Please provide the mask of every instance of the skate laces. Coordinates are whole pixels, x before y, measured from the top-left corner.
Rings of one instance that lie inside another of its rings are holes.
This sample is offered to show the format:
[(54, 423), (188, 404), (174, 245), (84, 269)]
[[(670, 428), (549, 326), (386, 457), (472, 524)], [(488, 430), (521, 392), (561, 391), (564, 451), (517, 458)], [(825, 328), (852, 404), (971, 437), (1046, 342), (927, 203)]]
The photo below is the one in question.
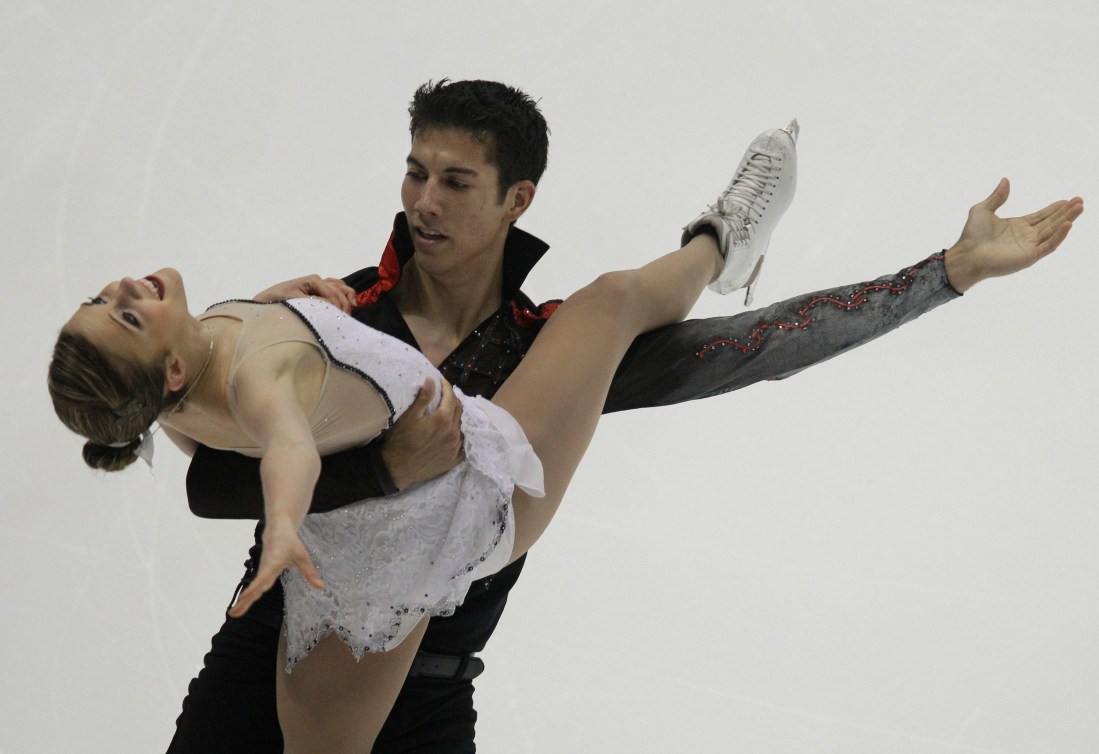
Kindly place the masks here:
[[(761, 201), (764, 197), (772, 195), (781, 167), (781, 158), (760, 152), (755, 152), (750, 156), (711, 209), (727, 217), (738, 216), (749, 222), (757, 222), (762, 218), (763, 208)], [(747, 232), (745, 228), (745, 240)]]

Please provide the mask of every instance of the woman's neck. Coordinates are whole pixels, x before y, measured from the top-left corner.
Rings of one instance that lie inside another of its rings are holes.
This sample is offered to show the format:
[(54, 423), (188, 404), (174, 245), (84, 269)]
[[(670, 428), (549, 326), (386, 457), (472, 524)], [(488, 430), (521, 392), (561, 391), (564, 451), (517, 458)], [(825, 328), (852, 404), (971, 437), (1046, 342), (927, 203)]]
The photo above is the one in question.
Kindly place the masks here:
[(236, 343), (236, 337), (240, 324), (223, 318), (217, 318), (205, 321), (196, 319), (185, 347), (182, 352), (186, 369), (184, 384), (178, 391), (182, 399), (172, 408), (163, 413), (159, 421), (178, 430), (190, 435), (186, 428), (178, 425), (192, 425), (194, 416), (215, 420), (231, 416), (226, 397), (226, 386)]

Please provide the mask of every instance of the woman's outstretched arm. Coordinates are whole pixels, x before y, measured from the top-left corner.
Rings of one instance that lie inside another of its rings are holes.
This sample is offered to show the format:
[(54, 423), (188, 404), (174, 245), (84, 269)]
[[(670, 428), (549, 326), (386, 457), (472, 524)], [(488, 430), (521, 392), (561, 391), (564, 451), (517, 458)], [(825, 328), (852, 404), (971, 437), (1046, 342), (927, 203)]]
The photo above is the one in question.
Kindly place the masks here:
[(294, 364), (284, 359), (272, 364), (270, 359), (257, 358), (239, 370), (234, 380), (237, 403), (237, 420), (243, 430), (252, 437), (263, 450), (260, 472), (264, 497), (264, 549), (257, 575), (230, 611), (230, 616), (239, 617), (270, 587), (286, 568), (297, 568), (313, 587), (325, 587), (297, 532), (308, 511), (315, 483), (320, 473), (321, 461), (308, 419), (301, 406)]

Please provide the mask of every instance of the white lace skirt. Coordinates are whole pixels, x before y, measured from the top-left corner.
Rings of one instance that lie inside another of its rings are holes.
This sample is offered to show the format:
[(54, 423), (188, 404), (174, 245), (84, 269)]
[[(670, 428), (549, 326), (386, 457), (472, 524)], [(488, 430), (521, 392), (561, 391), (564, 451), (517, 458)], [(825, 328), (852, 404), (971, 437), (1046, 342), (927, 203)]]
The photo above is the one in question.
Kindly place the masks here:
[(285, 593), (288, 672), (322, 637), (335, 632), (347, 643), (357, 660), (366, 652), (386, 651), (398, 645), (423, 617), (450, 615), (462, 602), (472, 581), (493, 574), (509, 562), (514, 538), (514, 518), (510, 500), (515, 485), (535, 496), (542, 496), (542, 467), (517, 422), (506, 411), (481, 398), (469, 398), (454, 388), (463, 406), (462, 429), (466, 459), (443, 476), (411, 487), (394, 496), (365, 500), (328, 513), (308, 514), (299, 533), (327, 587), (324, 591), (311, 588), (295, 569), (283, 573), (282, 581)]

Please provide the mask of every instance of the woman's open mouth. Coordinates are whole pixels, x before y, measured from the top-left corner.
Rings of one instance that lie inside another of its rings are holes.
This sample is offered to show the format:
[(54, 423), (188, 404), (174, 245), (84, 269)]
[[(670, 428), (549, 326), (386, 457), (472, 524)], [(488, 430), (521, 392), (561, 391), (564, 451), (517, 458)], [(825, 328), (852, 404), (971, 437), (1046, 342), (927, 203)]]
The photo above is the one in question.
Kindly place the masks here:
[(158, 277), (154, 275), (150, 275), (143, 278), (139, 281), (151, 290), (159, 300), (163, 300), (165, 289), (163, 281)]

